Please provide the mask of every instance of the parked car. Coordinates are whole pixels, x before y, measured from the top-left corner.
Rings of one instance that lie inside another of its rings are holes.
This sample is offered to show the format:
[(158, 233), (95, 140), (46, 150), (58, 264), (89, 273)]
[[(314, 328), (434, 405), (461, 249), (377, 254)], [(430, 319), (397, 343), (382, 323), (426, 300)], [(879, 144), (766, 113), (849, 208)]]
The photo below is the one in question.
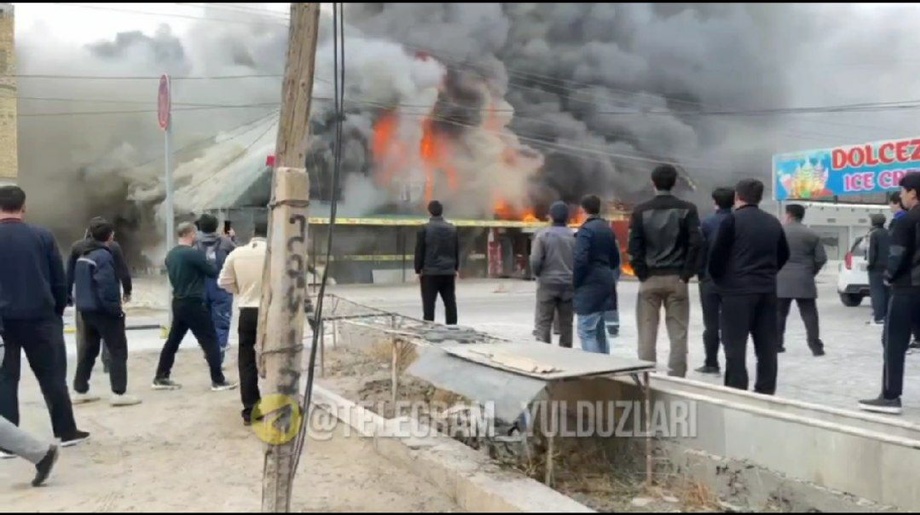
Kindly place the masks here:
[(862, 242), (867, 241), (865, 236), (860, 236), (855, 241), (845, 256), (844, 260), (839, 266), (837, 289), (842, 303), (848, 307), (855, 307), (860, 305), (865, 297), (869, 296), (869, 284), (865, 246)]

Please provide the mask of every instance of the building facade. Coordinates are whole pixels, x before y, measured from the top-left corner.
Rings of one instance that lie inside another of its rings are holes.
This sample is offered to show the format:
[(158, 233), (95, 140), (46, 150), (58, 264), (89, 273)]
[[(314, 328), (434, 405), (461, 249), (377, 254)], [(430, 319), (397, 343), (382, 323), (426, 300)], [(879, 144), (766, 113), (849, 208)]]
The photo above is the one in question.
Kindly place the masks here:
[(14, 40), (15, 30), (14, 11), (13, 4), (0, 4), (0, 183), (16, 183), (18, 176), (17, 99), (18, 101), (15, 60), (15, 44)]

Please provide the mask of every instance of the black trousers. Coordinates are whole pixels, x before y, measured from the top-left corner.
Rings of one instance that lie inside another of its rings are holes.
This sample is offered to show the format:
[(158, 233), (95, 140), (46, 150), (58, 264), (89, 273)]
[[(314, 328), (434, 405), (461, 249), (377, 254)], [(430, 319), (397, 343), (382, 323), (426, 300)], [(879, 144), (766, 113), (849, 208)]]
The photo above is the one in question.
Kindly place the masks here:
[(883, 385), (882, 394), (885, 399), (899, 399), (903, 392), (903, 385), (905, 357), (911, 338), (912, 328), (920, 324), (920, 294), (914, 293), (901, 293), (893, 291), (890, 300), (883, 332), (884, 350)]
[(722, 339), (726, 362), (724, 386), (744, 390), (748, 390), (749, 379), (746, 367), (746, 354), (748, 335), (752, 338), (757, 359), (757, 374), (754, 391), (762, 394), (773, 395), (776, 389), (778, 340), (777, 305), (776, 294), (750, 294), (723, 296), (720, 317)]
[(172, 303), (172, 322), (168, 337), (161, 352), (156, 374), (156, 378), (160, 379), (169, 378), (176, 354), (183, 339), (190, 329), (204, 352), (209, 368), (212, 383), (223, 383), (225, 378), (221, 370), (221, 362), (220, 351), (217, 334), (209, 311), (204, 300), (184, 300), (174, 299)]
[(874, 321), (879, 323), (884, 321), (887, 311), (889, 297), (890, 293), (889, 288), (884, 282), (884, 271), (874, 271), (870, 270), (868, 273), (870, 292), (870, 298)]
[(4, 319), (5, 358), (0, 369), (0, 416), (17, 425), (19, 424), (18, 387), (21, 375), (21, 355), (24, 350), (30, 366), (38, 382), (50, 414), (53, 432), (55, 438), (65, 438), (71, 436), (77, 430), (67, 385), (66, 354), (63, 330), (63, 319), (53, 315), (46, 319), (40, 320), (16, 320)]
[(435, 317), (435, 306), (439, 294), (444, 304), (447, 325), (456, 325), (458, 319), (455, 287), (456, 283), (456, 275), (422, 275), (420, 279), (423, 307), (423, 320), (433, 322)]
[(539, 285), (536, 294), (535, 336), (540, 341), (547, 343), (552, 343), (552, 330), (554, 318), (560, 329), (559, 346), (571, 349), (573, 338), (573, 306), (574, 288), (571, 286)]
[(239, 313), (238, 330), (239, 341), (238, 356), (238, 364), (240, 383), (241, 400), (243, 405), (242, 416), (245, 420), (249, 420), (253, 409), (261, 399), (259, 387), (259, 380), (256, 356), (256, 347), (259, 312), (258, 308), (241, 308)]
[(76, 393), (86, 393), (89, 389), (89, 382), (96, 359), (100, 352), (101, 341), (104, 340), (109, 350), (109, 376), (112, 392), (119, 395), (124, 394), (127, 388), (127, 343), (125, 329), (125, 317), (111, 315), (103, 313), (82, 312), (83, 350), (79, 353), (77, 366), (73, 386)]
[(823, 349), (823, 344), (820, 339), (819, 326), (819, 317), (816, 303), (816, 299), (798, 299), (780, 298), (778, 301), (778, 328), (779, 348), (784, 348), (784, 336), (787, 318), (791, 310), (792, 301), (795, 300), (801, 317), (805, 326), (808, 346), (812, 349)]
[(705, 366), (719, 368), (718, 354), (720, 345), (720, 321), (721, 299), (714, 284), (711, 280), (703, 280), (699, 282), (699, 289), (704, 325), (703, 340), (705, 352)]
[[(76, 340), (78, 361), (85, 352), (85, 340), (84, 336), (85, 332), (84, 328), (83, 317), (79, 311), (75, 311), (74, 315), (76, 334), (75, 333)], [(103, 364), (103, 369), (105, 373), (108, 373), (109, 363), (110, 358), (104, 338), (101, 347), (101, 360)]]

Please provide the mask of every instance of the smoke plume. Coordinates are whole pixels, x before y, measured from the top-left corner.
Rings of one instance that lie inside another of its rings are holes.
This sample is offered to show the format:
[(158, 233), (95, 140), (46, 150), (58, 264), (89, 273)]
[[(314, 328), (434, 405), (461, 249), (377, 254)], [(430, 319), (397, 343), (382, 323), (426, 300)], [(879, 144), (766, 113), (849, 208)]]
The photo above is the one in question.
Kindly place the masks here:
[[(345, 144), (343, 148), (342, 210), (353, 216), (378, 212), (419, 212), (427, 197), (444, 199), (451, 216), (490, 217), (495, 211), (516, 217), (537, 213), (556, 198), (575, 203), (586, 192), (630, 202), (648, 198), (648, 173), (657, 162), (676, 162), (683, 175), (682, 194), (704, 202), (711, 188), (754, 175), (768, 182), (769, 156), (775, 152), (913, 135), (905, 119), (886, 112), (872, 115), (879, 120), (866, 125), (864, 115), (780, 116), (705, 115), (705, 111), (740, 111), (778, 107), (908, 99), (918, 78), (898, 73), (897, 61), (910, 53), (913, 31), (909, 21), (918, 9), (909, 5), (874, 9), (852, 5), (659, 4), (366, 4), (347, 5)], [(78, 48), (55, 40), (53, 31), (41, 30), (17, 34), (20, 105), (20, 175), (29, 192), (32, 217), (67, 239), (78, 238), (87, 219), (100, 214), (119, 221), (119, 238), (138, 253), (156, 247), (162, 238), (158, 211), (163, 199), (163, 136), (155, 122), (156, 75), (173, 74), (177, 203), (180, 216), (213, 206), (233, 181), (258, 171), (273, 147), (287, 35), (284, 19), (218, 4), (205, 13), (209, 18), (178, 36), (166, 23), (154, 34), (126, 31)], [(322, 17), (308, 159), (314, 198), (330, 199), (334, 127), (331, 22)], [(29, 75), (150, 77), (99, 80), (30, 78)], [(249, 78), (203, 80), (177, 79), (242, 75)], [(61, 112), (97, 113), (59, 117)], [(860, 19), (858, 28), (841, 20)]]

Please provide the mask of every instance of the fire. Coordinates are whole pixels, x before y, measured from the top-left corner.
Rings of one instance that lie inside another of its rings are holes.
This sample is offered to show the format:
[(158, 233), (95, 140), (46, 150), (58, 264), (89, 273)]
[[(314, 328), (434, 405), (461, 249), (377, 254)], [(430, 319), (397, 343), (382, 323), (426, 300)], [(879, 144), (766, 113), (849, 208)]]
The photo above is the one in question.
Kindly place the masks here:
[(621, 270), (623, 274), (631, 277), (635, 277), (635, 272), (631, 265), (628, 263), (626, 263), (621, 266)]

